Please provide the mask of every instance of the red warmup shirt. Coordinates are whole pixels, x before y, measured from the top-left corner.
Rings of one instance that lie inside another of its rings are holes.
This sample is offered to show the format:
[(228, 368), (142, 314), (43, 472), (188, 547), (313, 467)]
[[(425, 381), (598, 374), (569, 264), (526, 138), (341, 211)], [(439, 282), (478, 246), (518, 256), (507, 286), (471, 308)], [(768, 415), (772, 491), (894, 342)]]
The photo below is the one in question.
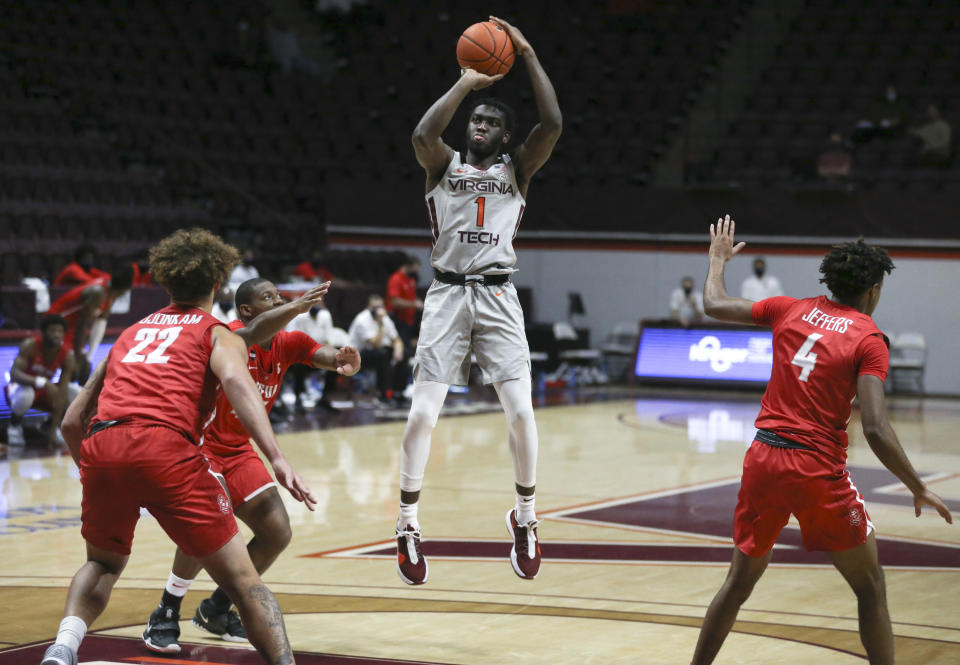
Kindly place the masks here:
[(866, 374), (885, 380), (889, 365), (888, 341), (869, 316), (822, 296), (800, 300), (788, 297), (774, 297), (755, 303), (752, 312), (754, 322), (773, 327), (773, 366), (771, 378), (762, 400), (762, 407), (755, 424), (758, 429), (766, 429), (811, 447), (837, 461), (845, 464), (848, 441), (846, 430), (851, 411), (851, 403), (856, 394), (858, 376)]
[(88, 270), (86, 270), (76, 262), (72, 262), (63, 268), (54, 281), (53, 286), (66, 286), (78, 284), (86, 284), (96, 279), (103, 278), (109, 280), (110, 274), (93, 267)]
[(304, 261), (294, 269), (293, 274), (309, 281), (315, 280), (324, 281), (332, 281), (334, 277), (325, 267), (321, 266), (317, 268), (309, 261)]
[(33, 377), (41, 376), (49, 380), (53, 379), (72, 347), (64, 343), (62, 345), (54, 359), (50, 362), (45, 361), (43, 352), (44, 350), (42, 336), (34, 336), (34, 354), (28, 363), (25, 373)]
[(388, 278), (386, 293), (386, 307), (387, 311), (394, 313), (395, 317), (412, 326), (415, 318), (415, 307), (403, 307), (397, 308), (391, 303), (394, 297), (412, 301), (416, 299), (416, 280), (400, 268)]
[[(248, 349), (248, 368), (263, 398), (266, 411), (270, 411), (279, 395), (285, 373), (294, 364), (311, 364), (314, 353), (322, 346), (306, 334), (295, 331), (283, 331), (273, 336), (269, 350), (256, 344)], [(216, 415), (205, 436), (203, 448), (220, 457), (227, 457), (248, 450), (250, 437), (236, 415), (225, 394), (221, 391), (217, 398)], [(244, 323), (238, 320), (229, 324), (231, 331), (244, 327)]]
[[(72, 347), (83, 304), (83, 290), (91, 286), (102, 286), (106, 289), (109, 283), (109, 278), (100, 277), (90, 282), (76, 286), (59, 297), (50, 307), (48, 311), (49, 314), (58, 314), (66, 319), (67, 328), (64, 342)], [(108, 296), (95, 312), (94, 319), (110, 309), (112, 302)]]
[(213, 327), (224, 324), (199, 308), (171, 305), (147, 316), (121, 333), (108, 356), (104, 383), (93, 422), (122, 419), (144, 426), (156, 425), (175, 429), (196, 445), (201, 444), (203, 430), (209, 420), (216, 401), (219, 383), (209, 366), (212, 347), (211, 334)]

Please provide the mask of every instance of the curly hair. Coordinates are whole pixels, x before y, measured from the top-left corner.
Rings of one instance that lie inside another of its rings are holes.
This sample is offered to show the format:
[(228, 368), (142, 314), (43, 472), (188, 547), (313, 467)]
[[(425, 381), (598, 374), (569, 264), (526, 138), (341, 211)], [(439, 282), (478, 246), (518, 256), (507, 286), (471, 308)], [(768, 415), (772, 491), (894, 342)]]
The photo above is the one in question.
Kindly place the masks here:
[(194, 303), (210, 295), (216, 285), (226, 283), (230, 273), (240, 260), (238, 250), (207, 230), (200, 228), (178, 230), (162, 240), (149, 251), (150, 268), (155, 281), (167, 289), (175, 302)]
[(852, 304), (868, 289), (883, 280), (884, 275), (892, 272), (894, 265), (885, 249), (867, 245), (862, 237), (856, 241), (835, 245), (822, 261), (819, 269), (823, 276), (819, 281), (826, 284), (835, 299), (846, 304)]

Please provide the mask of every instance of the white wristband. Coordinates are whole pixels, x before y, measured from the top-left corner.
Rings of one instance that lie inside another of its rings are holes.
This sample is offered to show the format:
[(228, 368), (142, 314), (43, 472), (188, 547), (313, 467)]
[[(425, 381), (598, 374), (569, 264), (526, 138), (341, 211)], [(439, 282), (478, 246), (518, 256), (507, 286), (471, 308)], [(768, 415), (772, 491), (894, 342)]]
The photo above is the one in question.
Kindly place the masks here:
[(36, 389), (43, 389), (47, 383), (47, 379), (41, 376), (37, 376), (34, 380), (34, 385)]

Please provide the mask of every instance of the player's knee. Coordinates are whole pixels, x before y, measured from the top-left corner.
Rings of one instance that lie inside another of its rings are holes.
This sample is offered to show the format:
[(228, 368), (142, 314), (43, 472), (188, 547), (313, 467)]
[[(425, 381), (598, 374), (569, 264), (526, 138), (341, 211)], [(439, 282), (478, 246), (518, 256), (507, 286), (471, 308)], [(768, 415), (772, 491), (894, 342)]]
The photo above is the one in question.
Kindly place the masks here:
[(524, 406), (513, 410), (509, 418), (509, 426), (516, 432), (525, 432), (535, 427), (534, 412), (532, 406)]
[(264, 529), (257, 533), (256, 537), (269, 545), (270, 549), (277, 553), (281, 552), (288, 546), (292, 539), (292, 531), (289, 520), (285, 510), (280, 514), (272, 514)]
[(12, 396), (10, 405), (12, 413), (19, 418), (28, 412), (35, 400), (35, 389), (31, 386), (19, 385), (12, 392)]
[(862, 571), (855, 577), (849, 579), (850, 585), (857, 597), (862, 600), (874, 600), (884, 597), (885, 593), (885, 579), (882, 569), (879, 565)]
[(408, 419), (408, 426), (419, 431), (430, 431), (436, 426), (439, 416), (439, 412), (427, 405), (423, 404), (417, 404), (416, 401), (412, 404)]

